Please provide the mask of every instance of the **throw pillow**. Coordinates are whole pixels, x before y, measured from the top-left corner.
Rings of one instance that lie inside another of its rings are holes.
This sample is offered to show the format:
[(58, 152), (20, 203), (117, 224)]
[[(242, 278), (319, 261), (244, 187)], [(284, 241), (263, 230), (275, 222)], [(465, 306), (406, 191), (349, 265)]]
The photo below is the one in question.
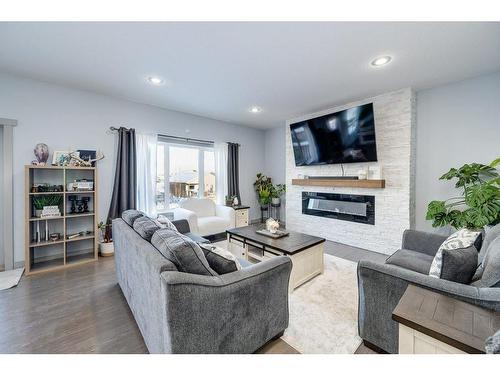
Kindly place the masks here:
[(137, 210), (130, 209), (132, 210), (126, 210), (122, 212), (122, 218), (128, 225), (132, 227), (136, 219), (137, 219), (146, 215), (142, 212)]
[(478, 266), (475, 274), (473, 278), (473, 281), (480, 280), (483, 274), (484, 270), (484, 260), (488, 252), (489, 248), (492, 243), (496, 238), (500, 237), (500, 223), (495, 226), (488, 226), (484, 228), (484, 238), (483, 242), (478, 258)]
[(471, 282), (477, 267), (478, 252), (475, 246), (471, 246), (463, 249), (444, 249), (442, 252), (442, 262), (441, 279), (452, 281), (464, 284), (468, 284)]
[(217, 276), (217, 273), (210, 266), (199, 245), (187, 237), (179, 233), (167, 228), (164, 228), (156, 231), (153, 235), (151, 242), (160, 252), (163, 256), (172, 262), (177, 268), (181, 272), (210, 276)]
[(173, 230), (178, 231), (176, 227), (166, 216), (162, 215), (158, 215), (157, 221), (161, 224), (164, 226), (162, 227), (168, 228)]
[(468, 248), (474, 244), (480, 232), (476, 231), (472, 231), (468, 229), (461, 229), (451, 235), (442, 243), (437, 252), (434, 258), (429, 272), (429, 276), (437, 278), (441, 278), (442, 268), (443, 264), (442, 259), (443, 250), (452, 250)]
[(483, 262), (483, 266), (484, 270), (481, 278), (478, 282), (473, 285), (483, 287), (500, 287), (500, 237), (497, 237), (493, 242), (489, 244), (489, 248)]
[(152, 237), (155, 232), (161, 228), (161, 226), (149, 217), (144, 216), (139, 218), (134, 221), (133, 228), (141, 237), (150, 242)]
[(215, 246), (211, 244), (199, 244), (211, 268), (216, 271), (219, 275), (234, 272), (242, 268), (237, 258), (229, 251), (220, 247)]

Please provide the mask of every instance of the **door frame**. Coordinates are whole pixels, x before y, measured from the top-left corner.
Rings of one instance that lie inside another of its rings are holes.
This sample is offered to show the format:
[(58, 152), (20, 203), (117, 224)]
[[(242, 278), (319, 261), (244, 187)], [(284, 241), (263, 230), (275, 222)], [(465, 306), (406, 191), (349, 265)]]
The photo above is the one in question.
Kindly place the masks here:
[(3, 232), (4, 236), (3, 240), (4, 256), (4, 264), (5, 270), (12, 270), (14, 267), (14, 253), (13, 212), (13, 129), (17, 124), (17, 120), (2, 118), (0, 118), (0, 125), (3, 129), (3, 152), (4, 156), (3, 161), (3, 202), (4, 209), (1, 213), (3, 216)]

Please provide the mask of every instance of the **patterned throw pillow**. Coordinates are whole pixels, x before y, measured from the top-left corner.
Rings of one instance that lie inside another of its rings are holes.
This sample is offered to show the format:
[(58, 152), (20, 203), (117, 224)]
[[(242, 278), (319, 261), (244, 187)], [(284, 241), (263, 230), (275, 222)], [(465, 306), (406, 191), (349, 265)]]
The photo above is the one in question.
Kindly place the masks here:
[(464, 249), (474, 245), (474, 243), (481, 232), (479, 231), (472, 231), (468, 229), (461, 229), (448, 237), (442, 244), (438, 250), (434, 258), (429, 272), (429, 276), (437, 278), (441, 278), (443, 263), (443, 250), (449, 250)]
[(170, 230), (178, 231), (176, 227), (166, 216), (162, 215), (158, 215), (157, 219), (155, 220), (159, 223), (165, 228), (172, 229)]

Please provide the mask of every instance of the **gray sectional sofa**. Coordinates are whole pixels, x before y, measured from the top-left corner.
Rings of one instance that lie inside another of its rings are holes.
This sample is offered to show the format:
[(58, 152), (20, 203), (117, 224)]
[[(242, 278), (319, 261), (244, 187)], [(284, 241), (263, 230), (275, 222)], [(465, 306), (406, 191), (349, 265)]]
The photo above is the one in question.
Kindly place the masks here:
[(433, 259), (440, 246), (447, 237), (408, 229), (403, 235), (402, 248), (388, 259), (385, 263), (378, 263), (370, 261), (359, 261), (358, 266), (358, 288), (359, 294), (358, 327), (360, 336), (368, 346), (379, 348), (388, 353), (398, 353), (398, 324), (392, 320), (392, 313), (409, 284), (417, 285), (458, 299), (473, 304), (500, 312), (500, 287), (483, 288), (427, 276)]
[(148, 241), (143, 238), (123, 219), (114, 219), (113, 224), (113, 237), (115, 245), (115, 259), (118, 282), (134, 316), (150, 353), (253, 353), (270, 340), (281, 335), (288, 325), (288, 283), (292, 266), (289, 257), (279, 257), (243, 268), (237, 271), (217, 276), (208, 276), (179, 272), (176, 266)]

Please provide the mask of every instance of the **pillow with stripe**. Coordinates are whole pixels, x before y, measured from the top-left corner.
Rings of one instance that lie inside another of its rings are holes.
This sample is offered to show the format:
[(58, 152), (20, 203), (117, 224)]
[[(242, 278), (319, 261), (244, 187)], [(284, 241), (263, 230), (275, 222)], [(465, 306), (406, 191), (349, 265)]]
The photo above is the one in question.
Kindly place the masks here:
[(188, 237), (168, 228), (164, 228), (156, 231), (153, 235), (151, 241), (152, 245), (156, 247), (161, 254), (175, 265), (180, 272), (211, 276), (218, 276), (217, 272), (211, 268), (201, 249), (197, 243), (193, 241)]

